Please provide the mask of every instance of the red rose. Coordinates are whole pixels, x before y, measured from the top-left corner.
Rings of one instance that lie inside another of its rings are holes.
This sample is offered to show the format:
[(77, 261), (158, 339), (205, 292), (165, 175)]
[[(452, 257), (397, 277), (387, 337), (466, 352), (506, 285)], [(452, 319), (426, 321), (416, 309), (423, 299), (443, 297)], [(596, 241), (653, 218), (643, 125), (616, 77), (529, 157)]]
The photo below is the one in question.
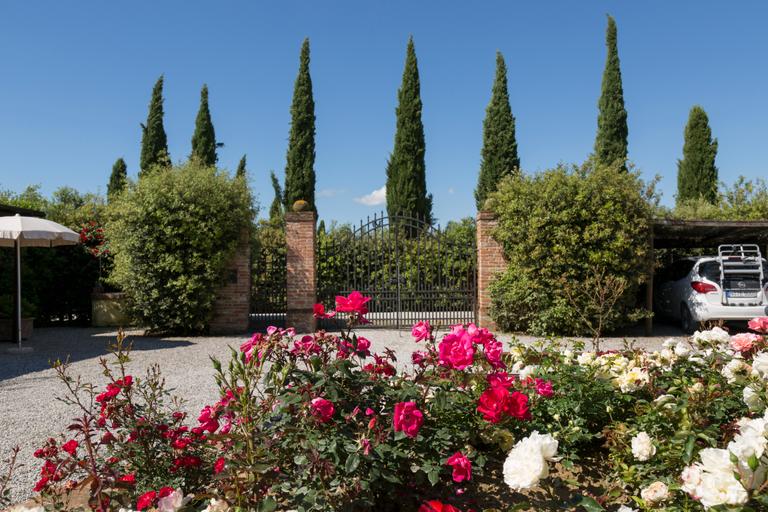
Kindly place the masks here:
[(498, 423), (502, 418), (506, 408), (506, 403), (510, 395), (509, 391), (506, 387), (500, 386), (493, 386), (481, 394), (478, 401), (477, 411), (481, 413), (484, 419), (492, 423)]
[(334, 406), (332, 402), (323, 398), (317, 397), (312, 400), (310, 406), (312, 415), (318, 419), (320, 423), (325, 423), (331, 420), (335, 411)]
[(326, 318), (332, 318), (337, 313), (332, 311), (327, 313), (323, 304), (318, 304), (313, 305), (313, 314), (315, 318), (323, 319)]
[(460, 510), (448, 504), (445, 504), (437, 500), (432, 500), (421, 505), (417, 512), (460, 512)]
[(226, 463), (225, 458), (221, 457), (216, 460), (216, 461), (214, 465), (214, 473), (216, 474), (221, 473), (224, 469)]
[(518, 419), (531, 419), (531, 414), (528, 405), (528, 396), (523, 393), (515, 391), (508, 397), (506, 404), (506, 412), (510, 415)]
[(152, 506), (157, 498), (157, 493), (154, 491), (149, 491), (144, 494), (138, 498), (136, 506), (137, 510), (141, 511)]
[(417, 407), (416, 402), (411, 401), (407, 402), (400, 402), (395, 405), (393, 421), (394, 431), (403, 431), (408, 437), (415, 438), (419, 430), (423, 423), (423, 413)]
[(130, 485), (134, 485), (136, 481), (136, 478), (134, 473), (130, 473), (123, 476), (119, 478), (119, 482), (125, 483)]
[(460, 452), (456, 452), (455, 454), (448, 458), (446, 464), (453, 468), (452, 477), (455, 482), (467, 481), (471, 480), (471, 461)]
[(66, 452), (72, 456), (74, 456), (76, 453), (78, 446), (79, 446), (77, 441), (75, 440), (70, 440), (62, 445), (61, 448)]

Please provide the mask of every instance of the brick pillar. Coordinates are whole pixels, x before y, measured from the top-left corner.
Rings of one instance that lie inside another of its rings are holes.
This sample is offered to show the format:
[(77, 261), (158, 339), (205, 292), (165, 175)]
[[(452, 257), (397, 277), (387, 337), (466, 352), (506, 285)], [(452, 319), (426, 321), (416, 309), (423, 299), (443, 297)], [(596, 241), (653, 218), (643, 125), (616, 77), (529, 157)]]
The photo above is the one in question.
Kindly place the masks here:
[(294, 327), (299, 333), (309, 333), (314, 332), (316, 325), (316, 320), (313, 315), (313, 306), (316, 301), (316, 264), (315, 260), (316, 226), (316, 213), (312, 211), (294, 211), (285, 213), (285, 221), (287, 273), (287, 310), (286, 327)]
[(494, 330), (498, 328), (490, 316), (491, 300), (489, 286), (497, 274), (505, 270), (506, 266), (501, 245), (493, 238), (492, 233), (499, 223), (494, 213), (487, 211), (479, 211), (477, 217), (477, 267), (478, 318), (479, 326)]
[(213, 309), (213, 314), (210, 324), (210, 333), (215, 334), (227, 334), (232, 333), (241, 334), (247, 332), (249, 323), (251, 286), (250, 235), (249, 229), (244, 229), (240, 237), (236, 251), (225, 273), (224, 281), (217, 292), (217, 296)]

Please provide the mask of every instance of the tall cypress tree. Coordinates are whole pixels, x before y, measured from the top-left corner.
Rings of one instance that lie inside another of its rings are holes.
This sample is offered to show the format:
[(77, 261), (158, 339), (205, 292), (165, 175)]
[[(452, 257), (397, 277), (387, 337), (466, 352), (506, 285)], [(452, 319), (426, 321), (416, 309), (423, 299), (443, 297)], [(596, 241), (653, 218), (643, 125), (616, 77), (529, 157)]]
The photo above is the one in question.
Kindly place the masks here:
[(502, 53), (497, 51), (496, 64), (496, 70), (491, 99), (486, 110), (486, 115), (483, 125), (483, 147), (481, 153), (481, 164), (475, 196), (477, 209), (481, 210), (488, 195), (496, 189), (499, 182), (503, 177), (514, 172), (519, 172), (520, 164), (515, 133), (515, 120), (511, 110), (508, 92), (507, 71)]
[(243, 155), (240, 161), (236, 170), (236, 174), (235, 174), (237, 178), (246, 178), (247, 174), (246, 163), (246, 155)]
[(602, 81), (602, 88), (599, 102), (598, 129), (594, 148), (597, 164), (608, 165), (619, 163), (626, 170), (628, 128), (627, 123), (627, 113), (625, 109), (619, 57), (617, 46), (617, 31), (614, 17), (608, 16), (608, 23), (606, 37), (607, 56)]
[(273, 221), (281, 219), (283, 215), (283, 208), (282, 201), (283, 193), (281, 189), (279, 181), (273, 170), (269, 172), (274, 193), (274, 198), (269, 211), (269, 219)]
[(301, 50), (299, 71), (295, 82), (293, 98), (291, 108), (291, 125), (287, 155), (284, 197), (284, 204), (288, 211), (296, 200), (304, 200), (308, 202), (312, 210), (316, 210), (315, 203), (315, 173), (314, 169), (315, 153), (315, 120), (314, 105), (311, 76), (309, 71), (310, 57), (309, 39), (304, 39)]
[(718, 145), (717, 140), (712, 138), (711, 130), (706, 112), (700, 106), (696, 105), (691, 109), (685, 131), (685, 138), (683, 150), (683, 159), (678, 161), (678, 191), (676, 199), (678, 204), (688, 200), (701, 198), (710, 203), (715, 203), (717, 199), (718, 177), (718, 170), (715, 164)]
[(140, 161), (140, 177), (152, 169), (159, 166), (169, 166), (171, 162), (167, 144), (167, 137), (164, 129), (163, 120), (164, 113), (163, 108), (163, 97), (162, 93), (163, 89), (164, 77), (161, 75), (154, 86), (146, 124), (142, 124), (142, 143)]
[(421, 117), (422, 103), (420, 96), (420, 84), (417, 60), (412, 36), (408, 42), (405, 64), (401, 86), (398, 92), (398, 105), (396, 111), (396, 131), (393, 151), (390, 156), (386, 171), (387, 178), (386, 189), (387, 210), (390, 217), (399, 214), (417, 217), (432, 222), (432, 196), (427, 194), (425, 168), (425, 147), (424, 130)]
[(194, 135), (191, 140), (192, 150), (190, 158), (197, 161), (205, 166), (215, 166), (217, 159), (216, 150), (217, 146), (214, 127), (211, 118), (208, 101), (208, 88), (205, 83), (201, 90), (200, 104), (196, 119)]
[(119, 195), (125, 188), (127, 184), (127, 167), (123, 158), (118, 158), (114, 164), (112, 170), (107, 188), (107, 199), (110, 201)]

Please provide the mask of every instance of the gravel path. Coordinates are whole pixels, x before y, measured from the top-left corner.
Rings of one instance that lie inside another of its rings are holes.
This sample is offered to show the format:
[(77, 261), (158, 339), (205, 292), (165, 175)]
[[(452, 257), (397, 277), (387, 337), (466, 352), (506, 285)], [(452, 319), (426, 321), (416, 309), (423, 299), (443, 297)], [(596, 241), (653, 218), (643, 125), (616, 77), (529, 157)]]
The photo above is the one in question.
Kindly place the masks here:
[[(50, 367), (51, 361), (70, 358), (73, 374), (80, 374), (85, 381), (103, 386), (106, 380), (101, 373), (98, 358), (108, 354), (108, 347), (115, 337), (115, 331), (92, 328), (44, 328), (35, 330), (34, 338), (24, 344), (33, 347), (32, 352), (18, 354), (6, 353), (10, 343), (0, 343), (0, 460), (0, 471), (6, 472), (4, 460), (16, 444), (21, 448), (18, 460), (23, 466), (18, 469), (13, 481), (11, 492), (14, 500), (20, 501), (29, 497), (39, 471), (39, 462), (31, 456), (44, 440), (65, 431), (77, 410), (58, 401), (55, 397), (63, 395), (63, 387)], [(139, 332), (128, 333), (133, 345), (132, 360), (128, 367), (134, 375), (142, 375), (145, 368), (154, 363), (159, 364), (169, 388), (187, 401), (187, 410), (195, 413), (218, 398), (209, 356), (228, 359), (230, 346), (236, 347), (249, 336), (211, 337), (180, 337), (156, 338), (142, 337)], [(401, 365), (410, 362), (410, 354), (416, 347), (408, 331), (367, 330), (358, 333), (369, 338), (374, 352), (380, 352), (386, 347), (393, 349)], [(671, 330), (662, 336), (637, 339), (636, 347), (650, 349), (658, 348), (665, 338), (679, 333)], [(610, 338), (603, 343), (602, 348), (621, 348), (624, 338)], [(533, 341), (533, 337), (520, 337), (523, 342)], [(512, 336), (502, 335), (500, 339), (508, 341)]]

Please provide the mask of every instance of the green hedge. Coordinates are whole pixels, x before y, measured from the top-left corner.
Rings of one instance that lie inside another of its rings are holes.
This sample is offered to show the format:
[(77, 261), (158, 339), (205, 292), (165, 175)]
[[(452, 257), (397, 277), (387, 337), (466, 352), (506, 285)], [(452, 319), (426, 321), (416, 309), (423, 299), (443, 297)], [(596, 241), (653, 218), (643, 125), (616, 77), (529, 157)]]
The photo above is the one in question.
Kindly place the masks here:
[[(510, 267), (492, 284), (492, 315), (502, 329), (538, 334), (589, 335), (595, 336), (637, 319), (636, 294), (646, 275), (652, 193), (633, 172), (625, 172), (617, 168), (594, 168), (590, 162), (578, 167), (562, 166), (533, 175), (507, 178), (491, 197), (490, 206), (498, 214), (499, 226), (495, 234), (503, 248)], [(613, 304), (601, 304), (601, 294), (605, 299), (616, 300)]]
[(192, 163), (153, 173), (142, 178), (111, 204), (106, 229), (114, 254), (114, 268), (110, 279), (129, 296), (131, 312), (139, 323), (153, 331), (189, 333), (204, 332), (208, 327), (217, 288), (224, 282), (226, 266), (233, 254), (243, 229), (251, 225), (253, 214), (251, 199), (244, 179), (230, 179), (226, 172)]

